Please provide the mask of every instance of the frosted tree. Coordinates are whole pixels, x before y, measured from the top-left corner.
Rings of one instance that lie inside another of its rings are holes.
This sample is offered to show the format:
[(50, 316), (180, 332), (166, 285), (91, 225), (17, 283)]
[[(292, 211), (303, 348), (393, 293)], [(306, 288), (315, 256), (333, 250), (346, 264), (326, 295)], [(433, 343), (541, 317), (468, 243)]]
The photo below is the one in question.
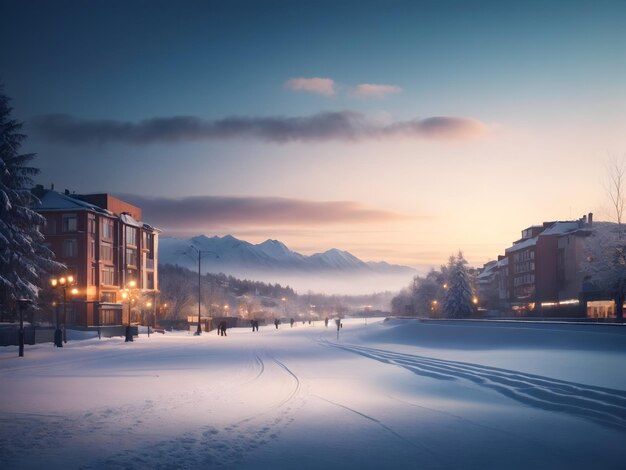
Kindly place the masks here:
[(0, 308), (3, 312), (14, 311), (16, 299), (30, 299), (36, 306), (39, 289), (47, 282), (43, 279), (45, 273), (51, 273), (63, 266), (53, 260), (53, 253), (43, 245), (44, 238), (40, 229), (46, 220), (31, 208), (39, 202), (29, 191), (33, 184), (32, 178), (39, 170), (29, 165), (34, 158), (35, 154), (21, 154), (19, 149), (26, 136), (21, 133), (22, 124), (11, 117), (12, 109), (9, 105), (9, 98), (3, 94), (0, 87)]
[(457, 257), (451, 256), (446, 270), (447, 280), (447, 286), (443, 301), (443, 314), (450, 318), (466, 318), (470, 316), (474, 310), (473, 301), (473, 291), (466, 260), (460, 250)]
[(581, 265), (582, 270), (589, 276), (590, 280), (597, 290), (608, 292), (616, 303), (616, 317), (619, 322), (623, 322), (623, 305), (626, 295), (626, 232), (623, 224), (603, 223), (595, 223), (591, 236), (587, 238), (586, 249), (587, 258)]

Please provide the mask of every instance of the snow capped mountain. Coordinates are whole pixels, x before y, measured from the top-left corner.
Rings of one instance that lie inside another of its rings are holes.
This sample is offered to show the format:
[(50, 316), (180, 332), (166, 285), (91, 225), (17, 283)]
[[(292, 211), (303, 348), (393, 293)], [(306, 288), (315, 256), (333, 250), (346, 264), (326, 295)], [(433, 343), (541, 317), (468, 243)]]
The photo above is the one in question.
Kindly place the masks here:
[(306, 256), (291, 250), (283, 243), (277, 240), (267, 240), (256, 245), (229, 235), (223, 237), (199, 235), (190, 239), (179, 239), (167, 237), (160, 238), (159, 247), (159, 259), (162, 264), (175, 264), (197, 270), (198, 252), (202, 254), (201, 267), (203, 272), (222, 272), (240, 277), (255, 278), (267, 278), (267, 274), (324, 275), (362, 274), (373, 275), (394, 275), (411, 276), (416, 273), (412, 268), (380, 262), (365, 262), (346, 251), (331, 249), (325, 252)]

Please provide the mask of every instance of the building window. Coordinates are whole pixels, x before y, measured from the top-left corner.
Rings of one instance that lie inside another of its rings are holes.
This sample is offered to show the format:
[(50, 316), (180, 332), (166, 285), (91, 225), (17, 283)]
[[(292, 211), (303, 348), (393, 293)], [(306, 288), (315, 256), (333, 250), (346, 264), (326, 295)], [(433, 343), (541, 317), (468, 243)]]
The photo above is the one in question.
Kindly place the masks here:
[(65, 232), (73, 232), (77, 231), (77, 223), (78, 219), (76, 215), (74, 214), (64, 214), (62, 217), (62, 231)]
[(94, 235), (96, 234), (96, 222), (94, 217), (90, 216), (89, 215), (88, 222), (88, 233)]
[(119, 310), (109, 309), (101, 309), (99, 314), (100, 320), (100, 325), (116, 325), (121, 323), (121, 313)]
[(113, 221), (109, 219), (102, 219), (101, 234), (102, 238), (111, 239), (113, 239)]
[(73, 258), (77, 256), (77, 241), (74, 239), (67, 239), (63, 241), (63, 256), (66, 258)]
[(102, 292), (101, 295), (100, 300), (101, 302), (110, 303), (114, 303), (116, 299), (116, 295), (115, 292)]
[(126, 251), (126, 264), (130, 266), (137, 266), (137, 249), (135, 248), (127, 248)]
[(96, 285), (96, 281), (97, 269), (94, 265), (90, 269), (90, 274), (89, 285)]
[(150, 272), (148, 272), (147, 275), (147, 284), (146, 288), (149, 289), (154, 289), (154, 273)]
[(105, 267), (101, 269), (101, 284), (104, 285), (115, 285), (115, 269), (111, 267)]
[(101, 261), (105, 261), (112, 262), (113, 260), (113, 249), (112, 245), (104, 243), (101, 243), (100, 248), (100, 259)]
[(125, 228), (126, 238), (126, 244), (129, 245), (137, 246), (137, 229), (134, 227), (130, 226), (126, 226)]
[(47, 234), (51, 235), (55, 235), (56, 233), (56, 219), (51, 218), (46, 220), (45, 231)]
[(90, 259), (94, 260), (96, 255), (95, 250), (95, 240), (91, 239), (90, 241), (89, 239), (89, 255)]

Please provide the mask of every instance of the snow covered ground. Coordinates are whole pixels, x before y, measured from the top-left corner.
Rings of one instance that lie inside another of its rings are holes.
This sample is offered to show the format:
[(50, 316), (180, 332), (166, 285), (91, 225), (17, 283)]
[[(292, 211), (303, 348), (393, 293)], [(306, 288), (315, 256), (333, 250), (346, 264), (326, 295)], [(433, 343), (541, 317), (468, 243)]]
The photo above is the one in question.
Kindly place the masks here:
[(183, 333), (154, 334), (126, 344), (120, 338), (71, 341), (61, 350), (48, 344), (26, 347), (26, 357), (18, 358), (15, 346), (0, 349), (0, 460), (3, 469), (232, 468), (312, 469), (327, 468), (511, 469), (522, 468), (624, 468), (626, 464), (626, 328), (601, 325), (587, 325), (397, 320), (345, 320), (338, 342), (333, 325), (268, 326), (253, 334), (250, 329), (230, 329), (226, 338), (213, 333), (196, 337)]

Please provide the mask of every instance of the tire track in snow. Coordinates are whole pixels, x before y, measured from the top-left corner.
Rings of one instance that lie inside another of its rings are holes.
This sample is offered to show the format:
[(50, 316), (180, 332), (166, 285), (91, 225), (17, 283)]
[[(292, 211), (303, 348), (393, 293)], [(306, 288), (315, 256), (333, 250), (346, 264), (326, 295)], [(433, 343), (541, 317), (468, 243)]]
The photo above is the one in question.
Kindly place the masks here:
[(295, 382), (295, 386), (291, 393), (287, 397), (286, 399), (282, 401), (278, 407), (282, 407), (293, 399), (299, 391), (301, 386), (300, 381), (297, 375), (290, 370), (286, 365), (267, 352), (268, 357), (275, 363), (285, 371), (293, 378)]
[(442, 380), (454, 380), (463, 379), (493, 390), (524, 404), (551, 411), (561, 412), (588, 419), (597, 423), (626, 432), (626, 392), (607, 388), (585, 385), (522, 372), (474, 364), (399, 353), (354, 345), (337, 344), (321, 340), (321, 344), (354, 353), (385, 363), (402, 367), (416, 374)]
[(379, 420), (371, 416), (354, 409), (342, 404), (333, 401), (318, 395), (312, 394), (312, 396), (335, 406), (344, 409), (374, 423), (395, 437), (415, 448), (426, 452), (432, 456), (438, 456), (434, 451), (423, 444), (418, 445), (401, 435)]

